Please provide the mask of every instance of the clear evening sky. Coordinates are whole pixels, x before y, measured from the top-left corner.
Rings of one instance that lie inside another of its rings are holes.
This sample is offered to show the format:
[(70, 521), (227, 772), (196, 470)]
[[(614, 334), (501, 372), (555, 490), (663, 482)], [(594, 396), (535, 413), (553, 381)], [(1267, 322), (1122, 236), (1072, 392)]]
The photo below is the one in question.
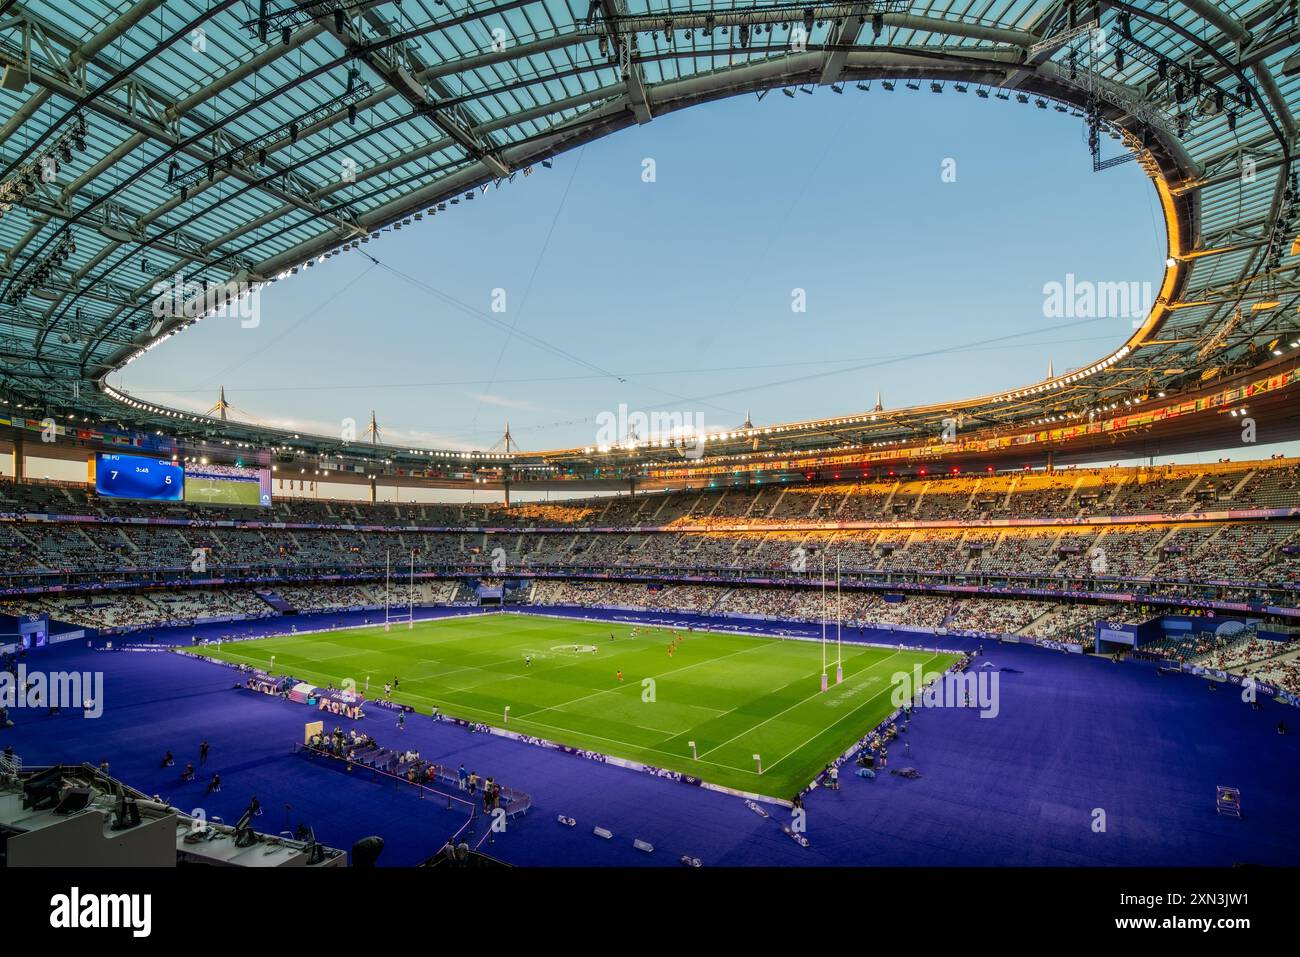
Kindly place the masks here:
[[(749, 411), (756, 425), (867, 410), (880, 392), (886, 407), (959, 398), (1024, 384), (1094, 360), (1124, 340), (1132, 325), (1127, 319), (1051, 319), (1044, 316), (1044, 285), (1053, 281), (1160, 282), (1166, 239), (1152, 186), (1136, 162), (1093, 174), (1081, 118), (966, 93), (896, 90), (769, 94), (761, 103), (752, 95), (667, 115), (556, 158), (553, 169), (541, 169), (266, 289), (258, 328), (209, 318), (130, 366), (112, 381), (140, 397), (204, 412), (222, 384), (241, 419), (336, 435), (347, 418), (363, 430), (373, 407), (388, 442), (487, 450), (508, 422), (524, 450), (594, 444), (600, 412), (689, 412), (716, 429), (738, 426)], [(806, 312), (791, 311), (796, 289), (805, 291)], [(945, 160), (955, 161), (955, 182), (944, 178)]]

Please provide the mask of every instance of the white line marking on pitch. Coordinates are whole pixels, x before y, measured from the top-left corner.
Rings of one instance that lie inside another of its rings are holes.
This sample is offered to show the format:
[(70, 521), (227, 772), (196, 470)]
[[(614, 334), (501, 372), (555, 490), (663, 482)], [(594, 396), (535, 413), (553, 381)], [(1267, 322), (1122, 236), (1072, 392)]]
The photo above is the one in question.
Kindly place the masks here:
[[(641, 751), (664, 755), (680, 762), (686, 762), (686, 756), (662, 750), (651, 746), (634, 744), (621, 739), (610, 738), (588, 732), (548, 724), (523, 717), (512, 716), (511, 721), (530, 724), (538, 727), (560, 732), (565, 735), (598, 740), (618, 745), (621, 749)], [(450, 706), (453, 710), (472, 711), (497, 717), (499, 713), (474, 706), (451, 702)], [(702, 763), (739, 772), (754, 777), (754, 770), (747, 768), (741, 768), (718, 762), (702, 761)], [(406, 697), (419, 699), (441, 705), (447, 703), (443, 700), (423, 695), (404, 693)]]
[[(714, 720), (718, 720), (746, 705), (752, 703), (752, 699), (742, 702), (733, 708), (719, 711), (717, 716)], [(806, 676), (804, 675), (800, 675), (783, 685), (782, 685), (767, 694), (775, 694), (780, 692), (798, 682), (805, 680)], [(881, 658), (880, 662), (876, 662), (877, 665), (888, 659), (889, 655), (885, 658)], [(864, 669), (864, 671), (869, 669), (875, 667), (875, 663)], [(854, 660), (852, 659), (857, 656), (851, 656), (849, 660)], [(862, 673), (860, 672), (856, 672), (855, 674)], [(714, 709), (705, 709), (708, 710), (716, 710)], [(704, 706), (696, 706), (700, 707)]]
[[(571, 705), (600, 695), (614, 693), (631, 688), (640, 687), (639, 681), (617, 687), (601, 690), (552, 706), (543, 707), (537, 710), (528, 712), (521, 717), (525, 717), (553, 710), (564, 709)], [(652, 676), (657, 681), (661, 678), (703, 665), (714, 663), (741, 654), (756, 650), (765, 646), (757, 646), (741, 649), (737, 651), (698, 662)]]
[[(892, 690), (888, 687), (884, 687), (881, 691), (867, 699), (855, 708), (838, 719), (820, 730), (815, 734), (765, 768), (764, 771), (769, 771), (794, 753), (805, 747), (809, 743), (824, 734), (839, 723), (852, 715), (887, 691)], [(926, 666), (939, 656), (933, 654), (922, 666), (923, 673)]]
[[(743, 731), (738, 734), (705, 752), (701, 757), (711, 753), (745, 735), (754, 731), (778, 717), (814, 699), (824, 693), (820, 690), (778, 713), (773, 715), (756, 725)], [(856, 672), (855, 677), (873, 669), (877, 666), (900, 654), (902, 651), (896, 651), (889, 656)]]

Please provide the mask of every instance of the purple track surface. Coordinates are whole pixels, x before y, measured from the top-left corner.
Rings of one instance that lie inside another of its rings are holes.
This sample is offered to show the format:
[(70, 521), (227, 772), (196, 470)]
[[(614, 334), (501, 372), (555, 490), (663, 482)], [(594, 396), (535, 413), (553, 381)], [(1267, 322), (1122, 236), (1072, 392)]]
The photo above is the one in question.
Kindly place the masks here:
[[(360, 724), (387, 746), (416, 747), (425, 759), (466, 768), (532, 794), (536, 807), (483, 850), (518, 865), (672, 865), (688, 854), (709, 866), (742, 865), (1294, 865), (1300, 856), (1300, 747), (1296, 734), (1277, 735), (1278, 721), (1300, 728), (1297, 710), (1267, 701), (1252, 711), (1230, 687), (1211, 693), (1202, 679), (1158, 673), (1150, 666), (984, 641), (985, 659), (1001, 669), (1001, 715), (990, 720), (964, 709), (920, 710), (905, 737), (912, 754), (891, 748), (891, 766), (915, 765), (923, 776), (913, 781), (883, 773), (863, 781), (844, 768), (839, 791), (816, 790), (807, 799), (808, 849), (798, 846), (780, 830), (790, 812), (774, 807), (765, 821), (736, 798), (413, 716), (399, 733), (392, 713), (376, 706)], [(112, 774), (185, 810), (199, 807), (232, 823), (255, 793), (266, 810), (255, 826), (272, 834), (306, 821), (322, 842), (345, 849), (369, 834), (386, 839), (380, 865), (411, 865), (431, 856), (464, 821), (466, 814), (400, 786), (290, 753), (317, 711), (233, 687), (237, 673), (229, 667), (162, 652), (103, 652), (75, 642), (27, 655), (28, 669), (104, 671), (106, 709), (99, 720), (14, 708), (15, 727), (0, 732), (28, 765), (109, 760)], [(365, 615), (320, 615), (152, 632), (158, 641), (187, 643), (193, 634), (253, 633), (359, 623)], [(973, 650), (974, 640), (868, 631), (867, 639)], [(1237, 820), (1215, 814), (1215, 785), (1240, 788), (1244, 816)], [(195, 783), (181, 784), (178, 774), (206, 737), (212, 754)], [(215, 770), (222, 776), (223, 791), (208, 795), (205, 783)], [(1094, 809), (1105, 811), (1105, 832), (1094, 832)], [(168, 748), (176, 754), (176, 768), (158, 766)], [(655, 845), (651, 855), (632, 847), (634, 837)], [(614, 832), (612, 841), (592, 835), (597, 824)], [(481, 813), (474, 825), (474, 843), (487, 827)], [(572, 829), (556, 822), (560, 813), (578, 820)]]

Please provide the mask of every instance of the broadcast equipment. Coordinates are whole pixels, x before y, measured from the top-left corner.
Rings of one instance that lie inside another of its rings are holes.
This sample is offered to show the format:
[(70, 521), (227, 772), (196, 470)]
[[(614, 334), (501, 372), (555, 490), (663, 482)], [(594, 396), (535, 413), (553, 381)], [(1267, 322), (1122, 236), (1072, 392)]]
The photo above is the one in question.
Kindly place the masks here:
[(27, 779), (23, 787), (23, 809), (43, 810), (55, 807), (58, 803), (63, 773), (61, 766), (54, 766)]
[(61, 794), (57, 805), (54, 809), (54, 813), (60, 815), (69, 815), (85, 809), (90, 803), (94, 793), (90, 787), (75, 787), (68, 789)]
[(314, 834), (314, 830), (309, 827), (303, 828), (299, 828), (306, 831), (304, 842), (306, 845), (305, 850), (308, 855), (307, 866), (317, 865), (323, 862), (325, 858), (325, 847), (317, 841)]
[(252, 802), (235, 825), (235, 846), (241, 848), (250, 846), (256, 842), (256, 835), (251, 826), (251, 822), (256, 813), (256, 806)]
[(110, 828), (115, 831), (123, 830), (140, 825), (141, 819), (139, 806), (135, 800), (128, 801), (125, 789), (118, 783), (117, 790), (118, 794), (113, 821)]

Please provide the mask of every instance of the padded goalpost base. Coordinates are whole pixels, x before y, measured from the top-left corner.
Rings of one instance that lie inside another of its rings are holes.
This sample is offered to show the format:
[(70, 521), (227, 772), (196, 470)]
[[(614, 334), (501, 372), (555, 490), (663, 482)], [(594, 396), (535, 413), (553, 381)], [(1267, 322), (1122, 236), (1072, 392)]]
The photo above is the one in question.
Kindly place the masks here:
[(1234, 787), (1222, 786), (1216, 786), (1216, 810), (1217, 814), (1241, 818), (1241, 799), (1240, 790)]

